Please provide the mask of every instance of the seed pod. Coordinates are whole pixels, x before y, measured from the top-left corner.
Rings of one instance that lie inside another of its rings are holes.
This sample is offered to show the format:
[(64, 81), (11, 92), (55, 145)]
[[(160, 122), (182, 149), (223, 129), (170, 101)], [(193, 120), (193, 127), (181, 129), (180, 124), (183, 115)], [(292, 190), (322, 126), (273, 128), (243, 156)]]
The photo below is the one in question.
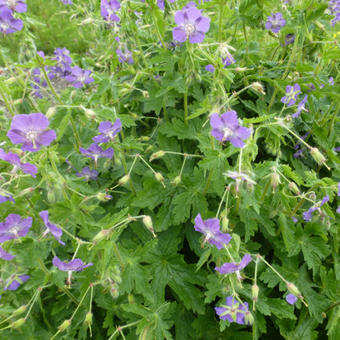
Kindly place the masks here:
[(255, 82), (251, 84), (252, 89), (256, 90), (255, 91), (260, 93), (264, 95), (266, 94), (263, 86), (260, 82)]
[(99, 233), (98, 232), (95, 236), (92, 241), (95, 243), (99, 243), (101, 241), (109, 235), (110, 231), (109, 229), (105, 229), (101, 230)]
[(46, 115), (47, 118), (49, 119), (53, 117), (56, 112), (56, 108), (54, 107), (50, 107), (47, 112)]
[(280, 178), (280, 177), (275, 171), (273, 174), (272, 172), (271, 179), (271, 186), (273, 190), (274, 191), (275, 191), (279, 183), (281, 183)]
[(181, 182), (181, 176), (176, 176), (175, 178), (171, 183), (176, 186)]
[(151, 232), (154, 237), (156, 237), (153, 226), (152, 220), (150, 216), (144, 216), (142, 220), (147, 229)]
[(93, 316), (92, 312), (88, 312), (86, 315), (84, 322), (89, 326), (92, 325), (93, 317)]
[(223, 216), (222, 221), (222, 228), (221, 228), (223, 232), (224, 232), (228, 231), (229, 219), (228, 220), (227, 216)]
[(294, 182), (290, 182), (288, 185), (288, 187), (291, 191), (297, 195), (300, 195), (300, 191), (296, 184)]
[(154, 174), (154, 175), (157, 181), (161, 182), (162, 183), (164, 182), (164, 178), (161, 173), (157, 172), (155, 173)]
[(244, 315), (244, 320), (246, 325), (252, 325), (254, 322), (254, 318), (251, 312), (247, 311), (246, 311)]

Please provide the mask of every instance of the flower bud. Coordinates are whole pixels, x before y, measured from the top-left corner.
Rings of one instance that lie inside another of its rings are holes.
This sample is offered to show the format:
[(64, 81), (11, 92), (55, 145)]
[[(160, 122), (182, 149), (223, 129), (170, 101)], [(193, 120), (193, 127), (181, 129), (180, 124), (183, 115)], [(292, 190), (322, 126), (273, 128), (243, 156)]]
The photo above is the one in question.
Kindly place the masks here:
[(165, 152), (161, 150), (152, 154), (149, 160), (150, 162), (154, 160), (155, 159), (163, 157), (165, 154)]
[(128, 300), (129, 304), (135, 304), (136, 302), (133, 294), (128, 294)]
[(297, 287), (292, 283), (288, 282), (287, 284), (287, 288), (289, 291), (290, 292), (294, 295), (298, 297), (301, 297), (301, 293)]
[(94, 120), (97, 117), (95, 112), (91, 109), (84, 109), (84, 114), (85, 114), (87, 118), (92, 119)]
[(317, 148), (312, 148), (310, 151), (312, 156), (314, 159), (319, 165), (323, 165), (324, 164), (326, 160), (325, 158)]
[(13, 312), (13, 316), (17, 316), (25, 312), (27, 308), (27, 305), (23, 305), (17, 309)]
[(154, 175), (157, 181), (161, 182), (162, 183), (164, 182), (164, 178), (160, 172), (156, 172), (155, 174), (154, 172)]
[(119, 297), (119, 292), (115, 285), (113, 285), (110, 290), (111, 296), (115, 299)]
[(273, 191), (275, 191), (279, 183), (281, 183), (280, 181), (280, 177), (275, 171), (273, 174), (272, 172), (271, 179), (271, 184)]
[(97, 199), (101, 201), (108, 201), (112, 199), (112, 196), (105, 193), (98, 193), (96, 196)]
[(254, 322), (254, 318), (251, 312), (247, 311), (246, 311), (244, 315), (244, 320), (246, 325), (252, 325)]
[(71, 324), (71, 321), (69, 320), (65, 320), (58, 328), (60, 332), (62, 332), (66, 330)]
[(98, 232), (95, 236), (92, 241), (95, 243), (97, 243), (104, 239), (104, 238), (108, 236), (111, 230), (109, 229), (105, 229), (101, 230), (99, 233)]
[(258, 299), (259, 292), (259, 288), (257, 284), (254, 284), (252, 287), (252, 298), (254, 302), (255, 300), (255, 303)]
[(222, 226), (221, 230), (224, 232), (228, 231), (229, 219), (228, 220), (227, 216), (223, 216), (222, 219)]
[(179, 176), (175, 177), (175, 178), (171, 183), (176, 186), (181, 182), (181, 176)]
[(249, 69), (241, 67), (236, 67), (234, 70), (237, 72), (243, 72)]
[(300, 195), (300, 191), (296, 184), (293, 182), (289, 182), (288, 187), (291, 191), (297, 195)]
[(49, 119), (53, 117), (56, 112), (56, 108), (54, 107), (50, 107), (46, 113), (46, 117)]
[(142, 91), (142, 93), (145, 98), (149, 98), (149, 92), (147, 91)]
[(21, 99), (17, 99), (13, 101), (14, 106), (15, 105), (19, 105), (22, 104), (22, 99), (20, 98)]
[(150, 140), (150, 137), (148, 136), (142, 136), (139, 138), (141, 141), (145, 141), (146, 142)]
[(118, 183), (121, 187), (122, 186), (126, 184), (130, 179), (130, 175), (128, 174), (124, 176), (118, 181)]
[(142, 220), (147, 229), (152, 233), (153, 237), (156, 237), (153, 226), (152, 220), (150, 216), (144, 216)]
[(14, 328), (18, 328), (24, 324), (25, 322), (25, 318), (20, 318), (22, 319), (19, 319), (14, 322), (13, 322), (11, 326)]
[(92, 324), (93, 318), (93, 314), (90, 312), (89, 311), (86, 315), (84, 322), (88, 325), (88, 326)]
[(264, 95), (266, 94), (263, 86), (260, 82), (255, 82), (251, 84), (252, 89)]

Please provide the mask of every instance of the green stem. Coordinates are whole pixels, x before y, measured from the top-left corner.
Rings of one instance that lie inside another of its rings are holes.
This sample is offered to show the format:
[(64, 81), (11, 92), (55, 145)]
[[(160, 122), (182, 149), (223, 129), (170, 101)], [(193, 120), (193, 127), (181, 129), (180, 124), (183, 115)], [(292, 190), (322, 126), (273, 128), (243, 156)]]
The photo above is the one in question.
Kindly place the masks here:
[(186, 88), (186, 90), (184, 94), (184, 121), (187, 126), (188, 122), (187, 124), (188, 110), (188, 88)]
[(77, 147), (78, 151), (81, 144), (80, 138), (76, 128), (76, 126), (72, 116), (72, 111), (69, 117), (69, 121), (70, 121), (74, 136), (76, 141)]
[(13, 117), (15, 114), (8, 100), (7, 99), (5, 92), (3, 89), (1, 82), (0, 85), (0, 94), (9, 112)]

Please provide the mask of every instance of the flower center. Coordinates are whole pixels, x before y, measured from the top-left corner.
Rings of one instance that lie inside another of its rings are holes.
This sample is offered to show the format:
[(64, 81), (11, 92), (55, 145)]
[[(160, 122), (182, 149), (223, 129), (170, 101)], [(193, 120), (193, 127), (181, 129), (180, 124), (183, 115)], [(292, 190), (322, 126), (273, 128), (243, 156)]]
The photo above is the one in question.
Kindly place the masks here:
[(10, 8), (14, 9), (16, 6), (16, 0), (7, 0), (7, 6)]
[(190, 23), (186, 23), (184, 29), (185, 27), (185, 31), (187, 35), (190, 35), (196, 31), (195, 25), (194, 25)]
[(38, 136), (38, 135), (37, 131), (28, 131), (26, 134), (26, 138), (32, 142), (34, 144)]
[(224, 128), (223, 129), (223, 134), (224, 132), (223, 139), (225, 139), (233, 135), (234, 134), (233, 130), (229, 129), (231, 128), (226, 127)]

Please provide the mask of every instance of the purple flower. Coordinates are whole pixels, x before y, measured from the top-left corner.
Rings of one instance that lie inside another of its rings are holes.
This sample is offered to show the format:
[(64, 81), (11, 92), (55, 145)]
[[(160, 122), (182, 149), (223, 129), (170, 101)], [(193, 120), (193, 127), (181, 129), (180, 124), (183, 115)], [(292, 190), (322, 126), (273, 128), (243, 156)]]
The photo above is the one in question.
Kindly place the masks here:
[(302, 99), (298, 105), (297, 111), (292, 115), (292, 118), (296, 118), (296, 117), (300, 116), (302, 110), (303, 111), (308, 111), (305, 109), (305, 105), (307, 101), (308, 95), (305, 95), (303, 99)]
[(22, 163), (18, 155), (11, 153), (12, 152), (7, 153), (2, 149), (0, 147), (0, 159), (1, 159), (13, 165), (14, 165), (13, 172), (16, 172), (16, 169), (20, 168), (24, 173), (29, 174), (33, 177), (36, 177), (37, 170), (36, 166), (29, 163)]
[(91, 170), (87, 167), (83, 168), (80, 172), (75, 175), (79, 177), (84, 177), (84, 180), (87, 181), (92, 180), (96, 180), (98, 175), (98, 172), (95, 170)]
[(85, 265), (81, 259), (74, 259), (68, 262), (64, 262), (60, 260), (57, 256), (55, 256), (52, 261), (53, 265), (57, 267), (59, 270), (68, 272), (69, 271), (81, 271), (86, 268), (93, 265), (93, 263), (86, 264)]
[(281, 13), (279, 12), (277, 13), (275, 13), (268, 17), (267, 21), (265, 25), (265, 28), (270, 30), (274, 33), (278, 33), (283, 26), (285, 26), (286, 22)]
[(11, 254), (6, 252), (1, 246), (0, 248), (0, 258), (7, 261), (10, 261), (16, 257), (12, 255)]
[(27, 11), (27, 6), (24, 0), (0, 0), (0, 12), (6, 9), (6, 8), (11, 10), (14, 12), (22, 13)]
[(55, 225), (50, 222), (48, 216), (48, 211), (46, 210), (39, 212), (39, 215), (42, 219), (46, 227), (46, 231), (44, 232), (44, 236), (48, 233), (50, 232), (56, 239), (58, 242), (64, 246), (65, 244), (61, 239), (62, 234), (62, 230)]
[(340, 214), (340, 205), (339, 205), (336, 211), (336, 212)]
[(210, 18), (206, 17), (203, 17), (200, 10), (193, 6), (194, 7), (185, 8), (181, 10), (176, 12), (174, 18), (177, 25), (173, 30), (173, 39), (180, 42), (183, 42), (189, 39), (190, 43), (201, 43), (204, 39), (204, 33), (208, 32), (210, 27)]
[(5, 222), (0, 223), (0, 243), (2, 243), (8, 240), (14, 239), (25, 236), (28, 232), (32, 225), (32, 217), (30, 217), (22, 219), (20, 215), (14, 214), (9, 214), (6, 218)]
[(249, 319), (246, 315), (250, 313), (249, 310), (248, 303), (246, 302), (241, 303), (238, 301), (232, 296), (228, 296), (227, 298), (226, 296), (226, 304), (221, 306), (222, 307), (215, 307), (215, 310), (220, 319), (224, 320), (228, 320), (230, 322), (235, 322), (239, 324), (250, 324)]
[(104, 19), (105, 20), (110, 21), (114, 21), (118, 22), (121, 20), (120, 19), (116, 14), (115, 12), (120, 9), (120, 3), (116, 0), (101, 0), (101, 14)]
[(18, 277), (16, 278), (18, 279), (11, 280), (7, 280), (5, 285), (7, 286), (3, 289), (6, 290), (11, 290), (13, 291), (18, 289), (21, 284), (27, 281), (30, 277), (31, 276), (26, 275), (22, 275)]
[(48, 146), (56, 138), (56, 134), (54, 130), (47, 130), (49, 123), (48, 119), (41, 113), (34, 113), (30, 114), (25, 114), (15, 115), (13, 118), (10, 129), (7, 134), (7, 135), (13, 144), (19, 144), (23, 143), (22, 150), (35, 152), (40, 150), (41, 145)]
[(292, 305), (295, 304), (298, 298), (294, 295), (292, 294), (288, 294), (286, 297), (286, 301), (290, 304)]
[(20, 31), (23, 27), (23, 22), (19, 19), (15, 19), (12, 14), (11, 10), (7, 8), (5, 8), (0, 10), (0, 33), (8, 34), (13, 33), (17, 31)]
[(101, 134), (97, 136), (93, 137), (93, 141), (97, 143), (103, 143), (114, 140), (114, 137), (121, 131), (122, 127), (122, 125), (120, 120), (118, 117), (113, 125), (110, 121), (101, 122), (98, 129)]
[(0, 194), (0, 204), (5, 202), (9, 200), (13, 202), (14, 204), (15, 202), (15, 201), (12, 196), (8, 195), (7, 196)]
[(71, 5), (72, 4), (72, 0), (61, 0), (62, 3), (66, 5)]
[(295, 39), (295, 34), (289, 33), (291, 34), (287, 34), (285, 38), (285, 43), (284, 45), (286, 46), (294, 43)]
[(91, 71), (89, 70), (85, 70), (81, 68), (78, 66), (73, 66), (71, 70), (71, 74), (67, 75), (65, 78), (68, 82), (72, 83), (72, 85), (76, 88), (81, 88), (86, 84), (92, 83), (94, 80), (91, 76), (90, 78)]
[(298, 221), (299, 220), (295, 217), (293, 216), (291, 217), (294, 223), (297, 223)]
[(97, 160), (102, 157), (106, 158), (110, 158), (109, 159), (113, 157), (114, 152), (113, 148), (109, 148), (105, 150), (104, 150), (98, 145), (94, 143), (92, 143), (89, 147), (88, 149), (85, 149), (81, 147), (80, 146), (79, 150), (82, 154), (95, 160), (96, 164), (97, 162)]
[(338, 189), (337, 196), (340, 196), (340, 182), (338, 182)]
[(328, 80), (329, 83), (332, 87), (334, 84), (334, 78), (332, 77), (331, 76)]
[(251, 133), (251, 129), (246, 128), (239, 125), (238, 120), (237, 113), (234, 111), (229, 111), (224, 113), (220, 117), (217, 113), (210, 115), (210, 124), (212, 128), (211, 134), (218, 140), (224, 142), (229, 141), (236, 147), (240, 148), (244, 146), (244, 142), (243, 141), (250, 137)]
[(72, 58), (70, 56), (70, 51), (65, 48), (56, 48), (54, 52), (55, 56), (52, 60), (56, 60), (57, 61), (57, 65), (51, 68), (51, 69), (53, 73), (57, 73), (62, 77), (63, 77), (73, 72), (71, 66), (72, 62)]
[(239, 271), (245, 268), (252, 260), (251, 255), (249, 254), (245, 254), (242, 259), (240, 263), (238, 264), (234, 262), (229, 263), (225, 263), (221, 266), (219, 267), (215, 267), (215, 270), (222, 274), (229, 274), (234, 272)]
[(295, 84), (294, 86), (287, 86), (286, 89), (286, 96), (282, 97), (281, 100), (282, 103), (287, 104), (288, 107), (292, 106), (296, 101), (299, 93), (301, 92), (299, 84)]
[(205, 70), (209, 72), (213, 73), (215, 70), (214, 66), (211, 64), (209, 64), (205, 66)]
[(235, 63), (235, 60), (232, 55), (228, 52), (224, 58), (222, 58), (222, 62), (224, 66), (224, 68), (230, 65)]
[(325, 195), (319, 203), (311, 207), (305, 212), (303, 213), (303, 217), (306, 222), (307, 222), (311, 221), (312, 217), (312, 213), (317, 210), (320, 212), (321, 212), (320, 208), (327, 202), (329, 201), (329, 197), (327, 194), (326, 197)]
[[(157, 0), (157, 6), (162, 10), (164, 10), (165, 6), (165, 0)], [(169, 0), (170, 3), (174, 3), (175, 0)]]
[(124, 63), (133, 64), (134, 62), (132, 55), (132, 52), (128, 50), (126, 46), (124, 47), (124, 51), (121, 49), (116, 49), (116, 54), (118, 55), (118, 59), (120, 63)]
[(200, 232), (205, 236), (205, 240), (204, 241), (214, 245), (219, 249), (223, 249), (224, 245), (229, 243), (232, 237), (228, 234), (223, 233), (220, 231), (220, 227), (219, 220), (216, 218), (208, 219), (204, 221), (203, 220), (200, 214), (198, 214), (195, 219), (195, 225), (194, 227), (196, 231)]

